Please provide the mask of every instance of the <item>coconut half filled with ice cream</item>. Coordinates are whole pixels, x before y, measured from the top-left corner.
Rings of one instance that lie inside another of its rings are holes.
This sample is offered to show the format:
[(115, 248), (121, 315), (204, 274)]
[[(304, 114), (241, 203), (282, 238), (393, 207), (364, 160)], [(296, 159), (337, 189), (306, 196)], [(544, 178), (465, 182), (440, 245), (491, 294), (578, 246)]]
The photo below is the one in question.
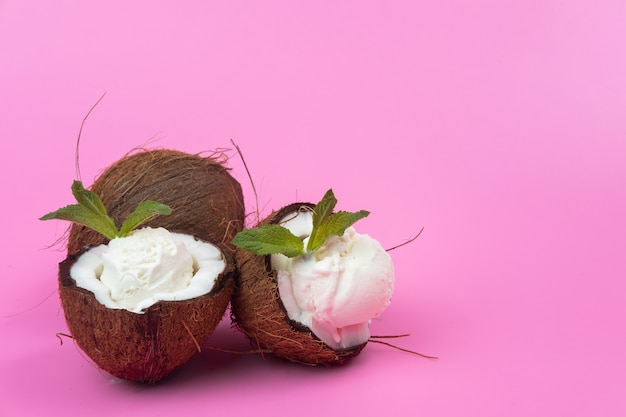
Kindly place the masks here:
[(72, 190), (79, 204), (67, 206), (45, 216), (43, 220), (60, 219), (78, 222), (102, 234), (107, 241), (69, 255), (59, 266), (59, 288), (61, 301), (69, 331), (77, 344), (99, 367), (116, 377), (127, 380), (152, 383), (158, 381), (189, 360), (201, 347), (222, 318), (230, 300), (233, 286), (234, 266), (230, 251), (223, 245), (205, 238), (168, 230), (161, 227), (136, 227), (157, 215), (169, 215), (169, 207), (153, 201), (145, 201), (117, 228), (98, 196), (75, 180)]
[(353, 213), (332, 211), (337, 201), (330, 189), (318, 204), (302, 203), (291, 204), (272, 214), (257, 227), (243, 231), (232, 241), (238, 248), (235, 257), (239, 272), (232, 302), (233, 317), (237, 325), (248, 337), (255, 347), (291, 361), (314, 365), (329, 365), (341, 363), (355, 356), (363, 349), (370, 337), (369, 327), (371, 320), (379, 316), (390, 303), (394, 285), (394, 270), (390, 256), (376, 240), (367, 235), (359, 234), (351, 225), (369, 214), (366, 210)]

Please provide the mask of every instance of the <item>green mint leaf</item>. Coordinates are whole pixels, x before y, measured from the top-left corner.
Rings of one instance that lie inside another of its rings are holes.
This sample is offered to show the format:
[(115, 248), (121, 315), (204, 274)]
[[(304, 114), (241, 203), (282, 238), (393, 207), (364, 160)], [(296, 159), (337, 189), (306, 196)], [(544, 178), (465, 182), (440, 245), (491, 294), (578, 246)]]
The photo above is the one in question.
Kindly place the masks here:
[(144, 201), (132, 212), (123, 224), (119, 231), (112, 218), (108, 216), (107, 211), (99, 196), (92, 191), (85, 189), (81, 181), (75, 180), (72, 185), (72, 192), (78, 204), (70, 205), (47, 214), (41, 217), (40, 220), (44, 220), (57, 219), (70, 221), (87, 227), (101, 234), (110, 239), (127, 235), (138, 226), (156, 215), (168, 215), (172, 212), (169, 207), (160, 203), (152, 201)]
[(310, 252), (314, 251), (320, 247), (328, 237), (333, 235), (342, 236), (347, 228), (353, 225), (357, 221), (369, 215), (368, 211), (362, 210), (354, 213), (350, 212), (342, 211), (329, 215), (319, 226), (313, 240), (310, 236), (306, 251)]
[(98, 195), (93, 192), (89, 190), (85, 189), (81, 181), (75, 180), (72, 185), (72, 193), (79, 204), (89, 210), (99, 215), (107, 216), (107, 211)]
[(92, 229), (100, 233), (109, 239), (113, 239), (117, 234), (117, 229), (111, 219), (107, 216), (103, 216), (84, 206), (79, 204), (75, 204), (64, 207), (41, 217), (40, 220), (47, 220), (54, 219), (65, 220), (80, 224)]
[(332, 189), (329, 189), (322, 198), (319, 203), (317, 203), (313, 210), (312, 223), (312, 231), (309, 240), (308, 248), (307, 249), (311, 247), (311, 241), (317, 241), (317, 234), (320, 226), (332, 213), (337, 203), (337, 200), (334, 195)]
[(140, 225), (158, 215), (167, 215), (171, 214), (171, 210), (169, 206), (150, 200), (146, 200), (139, 204), (135, 210), (129, 215), (120, 228), (118, 235), (120, 237), (126, 236)]
[(85, 189), (81, 181), (75, 180), (72, 185), (71, 190), (78, 204), (67, 206), (42, 217), (41, 220), (56, 219), (66, 220), (83, 225), (96, 231), (111, 239), (117, 235), (117, 229), (113, 220), (107, 215), (107, 211), (98, 195), (89, 190)]
[(289, 257), (294, 257), (315, 251), (324, 243), (329, 236), (335, 235), (340, 236), (344, 234), (346, 229), (351, 226), (357, 221), (369, 215), (368, 211), (362, 210), (354, 213), (343, 211), (333, 213), (337, 201), (331, 188), (329, 189), (317, 205), (313, 208), (312, 223), (312, 229), (305, 252), (303, 241), (281, 225), (269, 225), (245, 230), (236, 235), (232, 242), (235, 246), (259, 255), (266, 255), (280, 253)]
[(301, 240), (287, 229), (278, 225), (267, 225), (256, 228), (246, 229), (238, 233), (230, 243), (242, 249), (247, 250), (258, 255), (282, 254), (288, 257), (295, 257), (304, 254), (304, 246)]

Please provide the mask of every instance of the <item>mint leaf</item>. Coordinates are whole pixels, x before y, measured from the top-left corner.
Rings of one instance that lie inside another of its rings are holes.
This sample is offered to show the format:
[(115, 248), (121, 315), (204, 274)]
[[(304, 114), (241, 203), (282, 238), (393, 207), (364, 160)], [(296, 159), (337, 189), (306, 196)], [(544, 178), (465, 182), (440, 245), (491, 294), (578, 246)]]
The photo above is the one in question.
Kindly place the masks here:
[(307, 251), (310, 251), (312, 241), (315, 242), (317, 241), (317, 235), (320, 225), (331, 215), (333, 210), (337, 203), (337, 200), (334, 195), (332, 189), (329, 189), (317, 205), (313, 208), (312, 225), (312, 231), (309, 237), (309, 242), (307, 246)]
[(289, 257), (294, 257), (315, 251), (321, 246), (329, 236), (336, 235), (340, 236), (344, 234), (346, 229), (351, 226), (357, 221), (369, 215), (368, 211), (362, 210), (354, 213), (343, 211), (332, 213), (338, 201), (330, 188), (319, 203), (313, 208), (312, 229), (305, 252), (303, 241), (281, 225), (269, 225), (244, 230), (237, 234), (231, 243), (240, 248), (259, 255), (266, 255), (280, 253)]
[(314, 251), (320, 247), (328, 237), (333, 235), (342, 236), (347, 228), (353, 225), (357, 221), (369, 215), (369, 211), (362, 210), (354, 213), (351, 212), (341, 211), (330, 215), (320, 224), (313, 239), (313, 234), (312, 234), (307, 246), (307, 251), (310, 252)]
[(280, 253), (288, 257), (295, 257), (304, 254), (304, 244), (298, 237), (294, 235), (287, 229), (279, 225), (267, 225), (256, 228), (246, 229), (238, 233), (230, 243), (242, 249), (247, 250), (258, 255), (267, 255)]
[(93, 192), (89, 190), (85, 189), (81, 181), (75, 180), (72, 185), (71, 189), (74, 196), (78, 204), (95, 213), (102, 216), (107, 216), (107, 211), (98, 195)]
[(72, 192), (78, 204), (69, 205), (41, 217), (40, 220), (44, 220), (57, 219), (70, 221), (90, 228), (110, 239), (127, 235), (138, 226), (156, 215), (167, 215), (171, 213), (171, 209), (167, 206), (153, 201), (143, 201), (129, 216), (123, 224), (120, 230), (118, 230), (112, 218), (108, 216), (107, 211), (99, 196), (92, 191), (85, 189), (81, 181), (75, 180), (72, 185)]
[(120, 228), (118, 235), (120, 237), (126, 236), (140, 225), (145, 222), (158, 215), (167, 215), (171, 214), (171, 210), (169, 206), (151, 200), (147, 200), (140, 203), (134, 211), (129, 215)]
[(117, 229), (111, 219), (107, 216), (103, 216), (96, 213), (83, 205), (75, 204), (64, 207), (41, 217), (40, 220), (47, 220), (54, 219), (65, 220), (80, 224), (92, 229), (100, 233), (109, 239), (114, 238), (117, 234)]

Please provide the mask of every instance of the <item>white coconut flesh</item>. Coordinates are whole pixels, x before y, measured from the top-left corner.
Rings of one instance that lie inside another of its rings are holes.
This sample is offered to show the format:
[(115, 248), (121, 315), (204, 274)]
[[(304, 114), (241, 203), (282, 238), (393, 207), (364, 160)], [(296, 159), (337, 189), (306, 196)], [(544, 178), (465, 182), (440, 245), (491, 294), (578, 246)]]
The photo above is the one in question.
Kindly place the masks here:
[(220, 249), (214, 245), (196, 239), (190, 235), (170, 232), (162, 228), (145, 228), (134, 231), (130, 236), (112, 239), (107, 245), (100, 245), (90, 249), (79, 257), (70, 270), (70, 274), (78, 286), (92, 292), (97, 300), (106, 307), (116, 309), (125, 309), (135, 313), (142, 313), (149, 307), (159, 301), (176, 301), (192, 299), (207, 294), (213, 289), (216, 279), (224, 270), (226, 265)]
[[(350, 226), (342, 236), (331, 236), (315, 252), (292, 258), (281, 255), (271, 255), (271, 265), (277, 272), (279, 295), (290, 319), (307, 326), (321, 340), (332, 349), (341, 349), (350, 348), (366, 342), (370, 336), (369, 325), (372, 319), (378, 317), (390, 302), (394, 286), (394, 271), (391, 258), (378, 241), (367, 235), (357, 233), (354, 228)], [(279, 223), (304, 240), (305, 248), (312, 229), (312, 212), (300, 212), (287, 215)]]

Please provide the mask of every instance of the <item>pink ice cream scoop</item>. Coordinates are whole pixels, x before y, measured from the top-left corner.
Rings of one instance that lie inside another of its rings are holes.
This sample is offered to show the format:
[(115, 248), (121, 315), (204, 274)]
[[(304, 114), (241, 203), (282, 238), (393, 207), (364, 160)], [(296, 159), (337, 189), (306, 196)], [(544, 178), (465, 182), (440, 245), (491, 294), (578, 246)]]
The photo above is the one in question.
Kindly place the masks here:
[(280, 296), (290, 318), (309, 327), (318, 338), (334, 349), (347, 348), (366, 342), (369, 338), (369, 324), (372, 319), (378, 317), (390, 302), (394, 286), (394, 272), (391, 258), (378, 242), (369, 236), (356, 233), (353, 228), (348, 228), (343, 236), (332, 236), (315, 252), (291, 259), (278, 257), (273, 257), (273, 265), (278, 271), (278, 283)]

